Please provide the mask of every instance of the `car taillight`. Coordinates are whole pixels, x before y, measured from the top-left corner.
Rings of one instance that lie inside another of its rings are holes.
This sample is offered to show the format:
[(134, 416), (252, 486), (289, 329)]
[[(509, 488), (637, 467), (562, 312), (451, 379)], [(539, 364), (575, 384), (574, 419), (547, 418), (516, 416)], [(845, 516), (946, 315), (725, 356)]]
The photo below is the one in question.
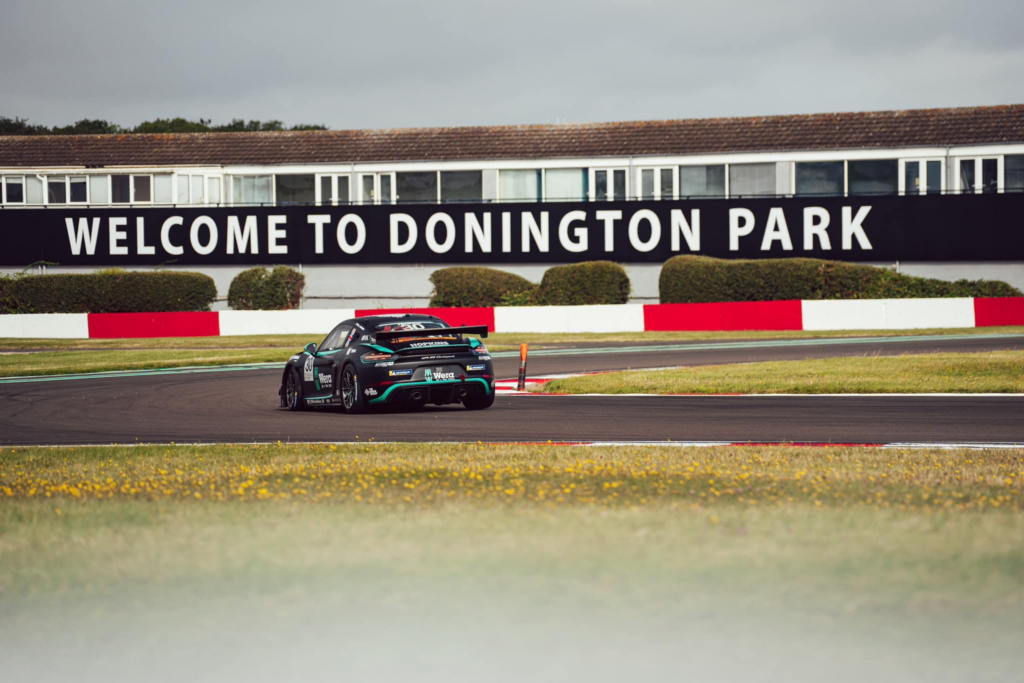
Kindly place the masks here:
[(473, 353), (480, 355), (485, 355), (489, 354), (489, 352), (485, 345), (482, 343), (472, 349)]
[(385, 353), (369, 353), (360, 357), (363, 362), (370, 362), (383, 361), (387, 360), (391, 358), (391, 354)]

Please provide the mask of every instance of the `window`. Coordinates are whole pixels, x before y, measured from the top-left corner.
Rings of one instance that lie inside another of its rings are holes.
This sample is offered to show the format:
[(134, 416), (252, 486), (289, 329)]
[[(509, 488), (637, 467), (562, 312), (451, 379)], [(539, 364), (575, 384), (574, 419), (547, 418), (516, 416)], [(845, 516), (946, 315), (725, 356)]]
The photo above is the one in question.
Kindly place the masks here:
[(67, 201), (67, 178), (64, 176), (50, 176), (46, 178), (47, 190), (47, 204), (65, 204)]
[(579, 201), (586, 197), (587, 193), (586, 182), (588, 170), (580, 168), (572, 169), (550, 169), (545, 171), (544, 176), (545, 187), (544, 200), (549, 201)]
[(776, 163), (760, 163), (758, 164), (729, 164), (729, 196), (734, 197), (768, 195), (776, 195)]
[(592, 169), (594, 193), (591, 200), (598, 201), (627, 200), (627, 192), (626, 169), (608, 169)]
[(796, 196), (802, 196), (843, 195), (845, 191), (844, 172), (844, 162), (797, 162), (796, 167)]
[(942, 159), (920, 160), (901, 160), (902, 173), (899, 179), (901, 184), (899, 190), (903, 194), (907, 195), (928, 194), (940, 194), (944, 191), (943, 172), (943, 163)]
[(408, 172), (396, 174), (397, 192), (397, 198), (400, 203), (436, 203), (438, 199), (438, 185), (437, 172)]
[(958, 185), (957, 190), (962, 193), (994, 193), (1000, 191), (1000, 160), (996, 158), (960, 158), (958, 162), (958, 170), (957, 177)]
[(161, 204), (170, 204), (173, 202), (172, 191), (172, 176), (167, 173), (162, 175), (155, 175), (153, 178), (155, 202)]
[(207, 177), (207, 201), (211, 204), (221, 204), (221, 178), (218, 176)]
[(982, 170), (981, 175), (981, 186), (980, 188), (983, 193), (995, 193), (998, 189), (998, 159), (981, 159)]
[[(357, 198), (359, 202), (365, 204), (374, 203), (378, 204), (382, 203), (389, 204), (395, 203), (395, 173), (367, 173), (358, 175), (358, 187), (354, 189), (353, 196)], [(436, 185), (436, 172), (425, 174), (412, 174), (416, 175), (426, 175), (435, 176), (435, 187)], [(429, 201), (433, 203), (437, 201), (436, 194)], [(341, 179), (339, 175), (339, 194), (341, 194)], [(398, 199), (405, 200), (400, 194)]]
[(68, 195), (70, 203), (86, 203), (88, 200), (88, 185), (86, 176), (73, 176), (68, 179)]
[(4, 178), (5, 191), (4, 202), (10, 204), (21, 204), (25, 203), (24, 183), (24, 177), (20, 176), (8, 176)]
[(339, 326), (330, 332), (321, 344), (317, 349), (318, 353), (337, 349), (341, 347), (342, 340), (347, 337), (350, 328), (345, 326)]
[(110, 176), (106, 175), (93, 175), (89, 177), (89, 186), (91, 201), (94, 204), (107, 204), (110, 200), (109, 186), (110, 184)]
[(273, 203), (271, 175), (249, 176), (237, 176), (231, 176), (232, 190), (232, 202), (236, 204), (269, 204)]
[(202, 175), (193, 175), (188, 177), (188, 185), (190, 193), (190, 203), (201, 204), (205, 202), (204, 193), (204, 180)]
[(542, 193), (542, 173), (538, 170), (500, 170), (499, 175), (499, 201), (518, 202), (535, 202), (540, 200)]
[(645, 200), (670, 199), (674, 198), (674, 168), (643, 168), (638, 171), (639, 180), (638, 184), (640, 198)]
[(133, 203), (144, 202), (152, 202), (152, 177), (147, 175), (137, 175), (132, 177), (132, 189), (133, 193), (132, 200)]
[(871, 160), (849, 161), (847, 165), (848, 181), (848, 191), (850, 195), (863, 195), (896, 194), (898, 190), (899, 179), (898, 172), (898, 160)]
[(441, 172), (441, 202), (478, 202), (482, 201), (483, 185), (483, 175), (481, 171), (454, 171), (450, 172)]
[(44, 197), (43, 181), (41, 177), (37, 176), (28, 176), (25, 178), (26, 200), (28, 204), (42, 204)]
[(679, 194), (680, 198), (691, 197), (725, 197), (725, 165), (709, 165), (707, 166), (679, 166)]
[[(347, 204), (350, 202), (350, 179), (349, 175), (324, 174), (318, 177), (318, 194), (317, 201), (320, 205)], [(372, 184), (373, 175), (369, 175)]]
[(297, 174), (293, 175), (275, 175), (276, 199), (277, 204), (313, 204), (315, 200), (315, 176), (311, 174)]
[(1008, 191), (1024, 191), (1024, 155), (1008, 155), (1004, 157), (1004, 189)]

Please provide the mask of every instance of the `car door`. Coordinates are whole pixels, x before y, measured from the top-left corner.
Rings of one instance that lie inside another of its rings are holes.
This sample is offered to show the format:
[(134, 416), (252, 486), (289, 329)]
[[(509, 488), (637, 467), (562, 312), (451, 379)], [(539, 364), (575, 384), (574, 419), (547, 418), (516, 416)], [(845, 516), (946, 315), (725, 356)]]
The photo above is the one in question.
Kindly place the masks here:
[(327, 335), (314, 356), (305, 358), (303, 370), (303, 379), (305, 395), (310, 399), (325, 398), (331, 398), (335, 392), (335, 374), (332, 369), (336, 361), (335, 356), (341, 352), (343, 341), (350, 329), (343, 325), (339, 325)]

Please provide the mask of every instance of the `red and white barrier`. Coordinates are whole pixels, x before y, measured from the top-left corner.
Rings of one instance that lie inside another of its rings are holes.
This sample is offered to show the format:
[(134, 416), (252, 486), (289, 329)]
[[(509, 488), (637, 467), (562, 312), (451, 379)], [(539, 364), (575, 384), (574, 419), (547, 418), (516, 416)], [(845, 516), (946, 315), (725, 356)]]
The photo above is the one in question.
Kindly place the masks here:
[(274, 334), (294, 334), (323, 335), (338, 322), (355, 316), (403, 312), (429, 313), (440, 317), (452, 325), (486, 324), (492, 332), (527, 333), (679, 331), (789, 330), (846, 330), (952, 328), (1024, 325), (1024, 297), (1020, 298), (969, 298), (738, 302), (642, 305), (638, 304), (571, 306), (377, 309), (305, 309), (286, 311), (246, 311), (135, 313), (0, 315), (0, 338), (114, 338), (228, 336)]

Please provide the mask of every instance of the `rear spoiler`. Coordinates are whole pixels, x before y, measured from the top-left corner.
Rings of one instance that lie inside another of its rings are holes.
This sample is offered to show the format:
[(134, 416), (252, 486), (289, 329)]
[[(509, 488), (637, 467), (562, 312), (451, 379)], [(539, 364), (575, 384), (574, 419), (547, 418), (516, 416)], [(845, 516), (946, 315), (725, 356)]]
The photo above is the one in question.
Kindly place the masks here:
[(436, 328), (432, 328), (421, 330), (407, 330), (379, 331), (375, 333), (376, 342), (380, 343), (397, 338), (415, 336), (438, 336), (459, 334), (470, 335), (478, 335), (486, 338), (488, 335), (488, 325), (480, 325), (478, 326), (469, 326)]

